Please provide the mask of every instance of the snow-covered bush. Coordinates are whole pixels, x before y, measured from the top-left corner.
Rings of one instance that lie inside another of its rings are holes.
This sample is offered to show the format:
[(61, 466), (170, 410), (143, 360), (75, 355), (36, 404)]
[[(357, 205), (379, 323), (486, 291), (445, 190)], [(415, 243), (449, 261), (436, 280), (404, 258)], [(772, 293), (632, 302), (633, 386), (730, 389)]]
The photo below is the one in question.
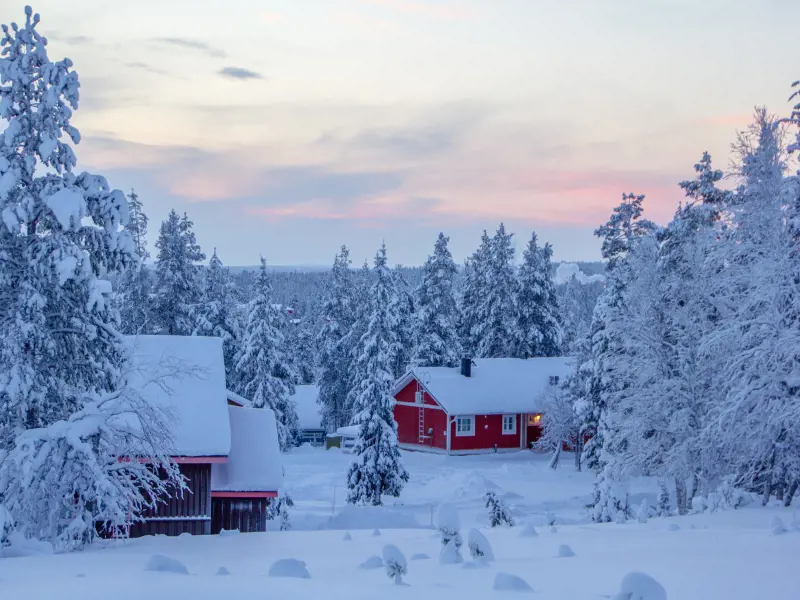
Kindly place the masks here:
[(494, 554), (488, 540), (481, 532), (474, 528), (472, 528), (468, 533), (467, 541), (470, 555), (474, 561), (490, 561), (494, 560)]
[(382, 553), (384, 566), (385, 565), (388, 577), (394, 580), (395, 585), (402, 585), (402, 576), (407, 574), (407, 563), (404, 555), (397, 547), (391, 544), (384, 545)]
[(510, 527), (514, 526), (514, 520), (510, 510), (496, 494), (493, 490), (488, 490), (484, 496), (485, 505), (488, 509), (489, 513), (489, 519), (491, 527), (506, 525)]
[(430, 559), (430, 556), (424, 553), (413, 553), (411, 557), (412, 562), (413, 561), (420, 560), (426, 560)]
[(772, 519), (770, 525), (770, 530), (773, 535), (781, 535), (787, 532), (787, 528), (780, 517), (776, 515)]
[(457, 551), (461, 547), (463, 542), (460, 532), (460, 520), (457, 510), (454, 505), (447, 503), (441, 503), (437, 509), (436, 522), (436, 526), (441, 535), (441, 542), (444, 547), (452, 541)]
[(215, 575), (218, 576), (229, 576), (230, 572), (226, 567), (222, 566), (220, 567), (219, 567)]
[(376, 537), (381, 536), (381, 532), (379, 528), (374, 528), (372, 534), (373, 537)]
[(291, 522), (288, 509), (294, 505), (292, 498), (286, 491), (280, 489), (278, 496), (268, 503), (267, 516), (268, 520), (280, 520), (280, 529), (282, 531), (291, 529)]
[(707, 502), (705, 497), (701, 496), (696, 496), (692, 498), (691, 509), (691, 514), (700, 514), (705, 512), (708, 508)]
[(501, 572), (496, 574), (493, 585), (493, 589), (499, 591), (529, 592), (533, 590), (526, 581), (520, 577), (512, 574)]
[(150, 557), (145, 565), (145, 571), (169, 572), (172, 573), (188, 575), (189, 573), (188, 569), (185, 564), (178, 560), (170, 557), (159, 554), (150, 555)]
[(639, 523), (647, 523), (650, 513), (650, 507), (647, 500), (643, 500), (637, 512), (637, 519)]
[(520, 533), (520, 537), (538, 537), (538, 533), (535, 527), (532, 523), (526, 523), (526, 524)]
[(620, 585), (620, 590), (613, 600), (667, 600), (667, 595), (663, 586), (650, 576), (642, 573), (632, 572), (625, 576)]
[(439, 559), (439, 563), (442, 565), (458, 564), (463, 562), (459, 547), (456, 543), (455, 538), (451, 538), (444, 546), (441, 551)]
[(343, 537), (343, 541), (351, 541), (352, 539), (352, 537), (350, 533), (348, 532), (346, 532)]
[(547, 525), (553, 527), (551, 526), (555, 526), (556, 522), (556, 514), (551, 511), (547, 511), (545, 514), (545, 520)]
[(670, 516), (671, 512), (670, 503), (670, 496), (664, 481), (659, 481), (658, 509), (658, 516), (663, 517)]
[(276, 561), (272, 564), (268, 572), (268, 576), (273, 577), (284, 577), (291, 578), (310, 579), (311, 576), (304, 561), (290, 558), (284, 558)]

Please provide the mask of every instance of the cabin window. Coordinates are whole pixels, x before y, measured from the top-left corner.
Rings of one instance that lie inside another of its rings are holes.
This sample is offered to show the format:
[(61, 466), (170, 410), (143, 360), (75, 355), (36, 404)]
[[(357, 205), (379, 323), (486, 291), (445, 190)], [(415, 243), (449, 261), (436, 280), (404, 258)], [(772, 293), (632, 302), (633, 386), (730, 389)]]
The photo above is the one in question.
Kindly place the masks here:
[(528, 416), (528, 426), (541, 426), (541, 421), (542, 415), (540, 414), (531, 414), (529, 415)]
[(474, 435), (474, 416), (464, 416), (456, 418), (456, 436), (470, 436)]
[(502, 419), (502, 434), (516, 434), (516, 415), (503, 415)]
[(559, 383), (559, 376), (555, 375), (557, 376), (551, 376), (549, 377), (549, 381), (550, 385), (557, 386)]

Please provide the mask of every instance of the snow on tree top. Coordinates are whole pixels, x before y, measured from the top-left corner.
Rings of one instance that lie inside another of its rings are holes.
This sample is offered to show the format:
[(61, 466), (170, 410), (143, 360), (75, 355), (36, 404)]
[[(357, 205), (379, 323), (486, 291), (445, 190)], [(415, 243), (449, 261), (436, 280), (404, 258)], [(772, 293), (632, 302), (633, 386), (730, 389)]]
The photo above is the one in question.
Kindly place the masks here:
[(572, 372), (572, 359), (564, 357), (525, 359), (505, 358), (475, 359), (470, 377), (462, 376), (459, 368), (435, 367), (416, 367), (398, 380), (393, 389), (394, 396), (414, 379), (419, 381), (446, 412), (452, 415), (527, 413), (543, 412), (543, 402), (547, 392), (553, 388), (556, 377), (562, 379)]
[(83, 195), (80, 191), (68, 188), (63, 188), (58, 191), (47, 198), (46, 203), (64, 230), (81, 227), (81, 220), (86, 214), (86, 203)]
[(250, 492), (276, 492), (283, 487), (282, 467), (275, 416), (270, 408), (248, 408), (228, 406), (232, 443), (227, 463), (215, 465), (212, 470), (211, 491)]
[(588, 275), (581, 271), (578, 265), (574, 263), (562, 263), (557, 267), (554, 279), (554, 283), (558, 285), (567, 283), (574, 276), (579, 283), (584, 284), (590, 284), (596, 282), (604, 282), (606, 277), (602, 274)]
[(320, 407), (317, 401), (319, 394), (319, 389), (317, 385), (295, 385), (295, 393), (290, 397), (294, 400), (298, 417), (298, 426), (300, 430), (309, 429), (321, 429), (322, 416), (320, 411)]
[(174, 456), (187, 457), (214, 456), (228, 456), (231, 446), (231, 435), (228, 416), (225, 374), (221, 339), (197, 336), (132, 336), (124, 338), (131, 352), (131, 364), (127, 375), (129, 387), (148, 402), (168, 409), (175, 419), (170, 428), (173, 436)]

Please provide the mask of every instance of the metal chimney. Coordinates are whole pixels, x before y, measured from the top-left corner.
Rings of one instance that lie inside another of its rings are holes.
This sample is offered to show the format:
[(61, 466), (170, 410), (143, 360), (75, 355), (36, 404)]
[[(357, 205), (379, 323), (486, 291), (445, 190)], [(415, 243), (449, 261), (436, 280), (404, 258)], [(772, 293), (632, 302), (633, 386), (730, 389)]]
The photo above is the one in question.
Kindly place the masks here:
[(471, 377), (471, 373), (472, 359), (470, 358), (461, 358), (461, 375), (465, 377)]

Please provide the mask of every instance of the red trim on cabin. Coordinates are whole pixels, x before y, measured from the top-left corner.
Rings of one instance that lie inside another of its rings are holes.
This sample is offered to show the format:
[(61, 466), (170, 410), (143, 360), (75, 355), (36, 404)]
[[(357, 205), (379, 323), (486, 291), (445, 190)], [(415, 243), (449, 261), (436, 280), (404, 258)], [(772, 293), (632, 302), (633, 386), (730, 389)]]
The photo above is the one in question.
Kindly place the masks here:
[(211, 498), (271, 498), (279, 496), (277, 492), (240, 492), (218, 491), (211, 491)]
[(204, 456), (194, 457), (176, 456), (172, 456), (171, 459), (178, 464), (197, 464), (220, 463), (228, 463), (228, 456)]
[(236, 406), (241, 408), (244, 407), (244, 404), (238, 401), (228, 397), (227, 401), (228, 405)]

